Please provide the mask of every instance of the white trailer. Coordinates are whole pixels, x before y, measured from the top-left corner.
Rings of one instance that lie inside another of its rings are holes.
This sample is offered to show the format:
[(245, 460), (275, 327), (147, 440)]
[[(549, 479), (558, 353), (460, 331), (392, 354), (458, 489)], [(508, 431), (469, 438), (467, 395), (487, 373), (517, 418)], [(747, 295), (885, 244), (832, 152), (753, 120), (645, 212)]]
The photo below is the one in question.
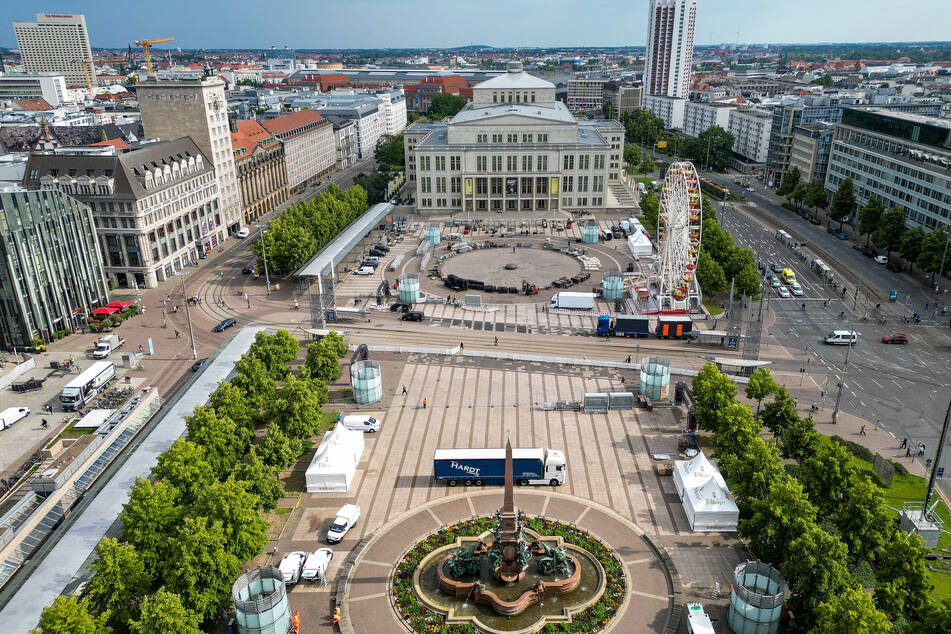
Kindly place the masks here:
[(64, 387), (60, 398), (64, 411), (77, 411), (97, 395), (104, 386), (116, 376), (114, 363), (110, 361), (100, 361), (94, 363)]
[(555, 293), (551, 300), (550, 307), (555, 308), (580, 309), (589, 310), (594, 307), (595, 293), (563, 292)]

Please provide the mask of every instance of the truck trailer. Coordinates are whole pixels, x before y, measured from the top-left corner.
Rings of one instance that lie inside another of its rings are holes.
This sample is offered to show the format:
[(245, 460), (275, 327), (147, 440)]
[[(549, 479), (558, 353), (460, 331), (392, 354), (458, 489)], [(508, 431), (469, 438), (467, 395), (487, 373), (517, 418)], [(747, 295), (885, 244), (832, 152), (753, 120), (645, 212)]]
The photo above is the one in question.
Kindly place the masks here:
[(660, 315), (658, 319), (658, 324), (656, 330), (657, 336), (664, 338), (687, 339), (694, 339), (692, 319), (686, 315)]
[(639, 315), (618, 315), (612, 320), (610, 316), (605, 314), (599, 316), (597, 327), (597, 334), (599, 337), (608, 335), (613, 336), (638, 337), (647, 337), (650, 333), (650, 321), (648, 317)]
[(566, 292), (563, 291), (555, 294), (551, 299), (550, 308), (561, 308), (591, 310), (594, 306), (595, 293)]
[(60, 398), (64, 411), (77, 411), (81, 409), (105, 387), (116, 376), (114, 363), (110, 361), (100, 361), (94, 363), (64, 387)]
[[(467, 486), (489, 484), (504, 484), (505, 472), (505, 448), (490, 448), (488, 449), (436, 449), (434, 456), (434, 479), (445, 481), (451, 486), (457, 486), (460, 482)], [(545, 485), (557, 486), (565, 483), (566, 471), (565, 455), (562, 451), (543, 448), (514, 448), (513, 453), (513, 478), (516, 483), (522, 485)]]

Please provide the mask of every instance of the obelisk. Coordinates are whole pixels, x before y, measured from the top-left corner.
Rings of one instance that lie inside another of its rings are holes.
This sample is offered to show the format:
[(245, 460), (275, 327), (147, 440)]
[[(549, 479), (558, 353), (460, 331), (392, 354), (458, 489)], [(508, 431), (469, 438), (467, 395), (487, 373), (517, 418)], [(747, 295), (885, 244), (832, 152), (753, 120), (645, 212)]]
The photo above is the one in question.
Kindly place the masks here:
[(500, 527), (499, 552), (503, 561), (496, 571), (498, 578), (505, 582), (518, 581), (524, 573), (524, 569), (519, 560), (521, 546), (519, 533), (518, 512), (514, 503), (514, 475), (512, 446), (509, 438), (506, 445), (505, 466), (505, 485), (503, 506), (500, 512)]

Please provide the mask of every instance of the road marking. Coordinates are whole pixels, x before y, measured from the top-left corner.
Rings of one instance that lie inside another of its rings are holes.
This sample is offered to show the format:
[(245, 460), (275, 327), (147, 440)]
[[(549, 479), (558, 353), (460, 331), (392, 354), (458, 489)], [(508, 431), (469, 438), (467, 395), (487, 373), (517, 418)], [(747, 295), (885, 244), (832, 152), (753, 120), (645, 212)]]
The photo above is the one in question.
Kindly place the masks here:
[(431, 508), (426, 509), (438, 526), (442, 526), (444, 524), (443, 523), (437, 515), (433, 512)]
[(648, 598), (651, 598), (667, 602), (670, 600), (671, 596), (664, 596), (652, 594), (634, 590), (628, 590), (630, 594), (631, 594)]
[(871, 381), (877, 386), (881, 389), (883, 390), (886, 389), (873, 378), (870, 378)]
[(471, 496), (466, 496), (467, 501), (469, 506), (471, 516), (475, 517), (476, 515), (476, 511), (475, 511)]
[(351, 598), (347, 598), (346, 601), (348, 603), (373, 599), (388, 597), (390, 593), (383, 592), (385, 593), (378, 593), (359, 597)]
[(644, 558), (640, 559), (634, 560), (624, 562), (624, 565), (629, 566), (637, 565), (639, 564), (651, 562), (653, 561), (653, 558)]
[(392, 568), (394, 564), (392, 563), (388, 563), (371, 560), (364, 559), (359, 563), (363, 564), (367, 564), (379, 566), (387, 568)]
[(575, 524), (579, 524), (591, 508), (592, 507), (588, 506), (584, 510), (575, 521)]
[(541, 508), (540, 516), (545, 516), (551, 497), (549, 494), (545, 499), (542, 509)]

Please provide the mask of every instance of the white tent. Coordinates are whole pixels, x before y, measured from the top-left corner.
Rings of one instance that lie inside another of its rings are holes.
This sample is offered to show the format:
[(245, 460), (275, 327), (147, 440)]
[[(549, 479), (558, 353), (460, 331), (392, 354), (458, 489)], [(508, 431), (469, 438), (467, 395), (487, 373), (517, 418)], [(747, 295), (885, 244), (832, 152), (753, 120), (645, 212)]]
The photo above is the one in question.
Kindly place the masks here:
[(632, 255), (639, 257), (650, 255), (653, 251), (653, 247), (649, 238), (644, 232), (635, 230), (628, 238), (628, 246)]
[(348, 430), (339, 423), (325, 435), (305, 474), (307, 493), (324, 492), (346, 492), (349, 487), (364, 449), (363, 431)]
[(683, 499), (685, 489), (690, 489), (702, 485), (711, 477), (717, 478), (722, 487), (727, 488), (718, 470), (706, 457), (701, 450), (693, 459), (674, 462), (673, 478), (678, 495)]
[(675, 461), (673, 477), (678, 494), (681, 498), (683, 506), (692, 530), (698, 532), (720, 531), (725, 532), (736, 532), (739, 510), (722, 476), (716, 467), (701, 451), (691, 460)]

